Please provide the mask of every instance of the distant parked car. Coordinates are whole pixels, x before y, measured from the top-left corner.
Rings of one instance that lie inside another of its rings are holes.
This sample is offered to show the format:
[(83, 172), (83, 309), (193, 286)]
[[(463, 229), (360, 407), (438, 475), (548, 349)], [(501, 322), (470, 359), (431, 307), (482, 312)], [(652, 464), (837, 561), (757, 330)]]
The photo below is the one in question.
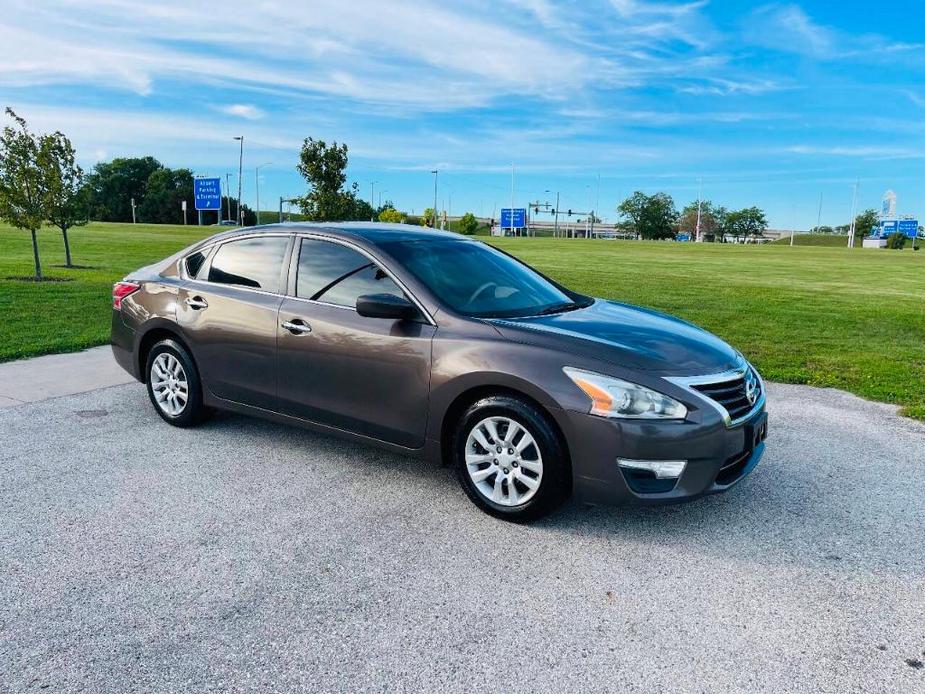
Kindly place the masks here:
[(238, 223), (234, 220), (221, 220), (218, 225), (221, 226), (229, 226), (234, 227), (238, 226)]
[(724, 491), (748, 474), (761, 459), (767, 428), (762, 379), (742, 355), (718, 338), (686, 322), (648, 310), (574, 293), (497, 248), (453, 233), (360, 223), (317, 226), (297, 223), (222, 232), (152, 266), (131, 273), (113, 289), (112, 350), (118, 363), (146, 385), (154, 410), (169, 424), (184, 427), (202, 422), (213, 407), (252, 414), (339, 435), (454, 466), (466, 495), (484, 511), (508, 520), (530, 520), (549, 511), (571, 494), (595, 503), (666, 503)]

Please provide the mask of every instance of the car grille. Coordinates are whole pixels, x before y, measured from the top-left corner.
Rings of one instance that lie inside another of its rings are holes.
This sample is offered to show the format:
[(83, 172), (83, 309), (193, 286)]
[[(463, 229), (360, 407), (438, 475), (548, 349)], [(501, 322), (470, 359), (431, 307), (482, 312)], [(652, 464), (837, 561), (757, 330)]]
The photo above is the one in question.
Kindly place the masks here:
[[(746, 393), (746, 377), (744, 375), (735, 379), (715, 383), (697, 384), (691, 385), (694, 389), (716, 402), (728, 412), (730, 419), (734, 421), (748, 414), (755, 405), (748, 400)], [(761, 383), (752, 371), (751, 375), (755, 380), (757, 390), (755, 403), (761, 396)]]

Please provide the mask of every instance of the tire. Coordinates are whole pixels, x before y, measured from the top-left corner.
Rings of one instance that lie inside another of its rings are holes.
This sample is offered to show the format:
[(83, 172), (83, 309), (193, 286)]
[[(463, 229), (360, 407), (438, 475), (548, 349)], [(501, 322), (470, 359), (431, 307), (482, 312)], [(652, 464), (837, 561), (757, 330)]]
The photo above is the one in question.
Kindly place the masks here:
[(196, 366), (186, 348), (173, 339), (165, 339), (155, 344), (148, 353), (145, 375), (148, 394), (155, 411), (169, 424), (183, 428), (195, 426), (206, 420), (212, 411), (203, 404), (201, 383)]
[(472, 502), (488, 514), (513, 522), (529, 522), (549, 513), (563, 502), (571, 493), (571, 472), (569, 459), (562, 441), (546, 415), (531, 404), (511, 396), (490, 396), (473, 403), (461, 416), (454, 431), (452, 444), (453, 462), (460, 484)]

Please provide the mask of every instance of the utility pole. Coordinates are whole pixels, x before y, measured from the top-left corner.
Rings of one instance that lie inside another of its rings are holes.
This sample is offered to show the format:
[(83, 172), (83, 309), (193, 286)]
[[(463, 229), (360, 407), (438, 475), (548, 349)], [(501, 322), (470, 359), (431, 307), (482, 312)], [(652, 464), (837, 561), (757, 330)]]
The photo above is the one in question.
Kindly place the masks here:
[(853, 194), (851, 210), (851, 217), (849, 230), (848, 249), (853, 248), (855, 240), (856, 228), (856, 212), (859, 183), (859, 178), (854, 185), (854, 189)]
[(136, 224), (136, 208), (135, 199), (131, 197), (132, 224)]
[(239, 226), (243, 226), (242, 194), (243, 172), (243, 151), (244, 135), (240, 136), (235, 136), (234, 140), (240, 141), (239, 159), (238, 186), (238, 194), (237, 199), (238, 209), (238, 215), (237, 222)]
[(436, 229), (437, 202), (437, 194), (438, 174), (438, 170), (436, 169), (431, 171), (432, 174), (434, 174), (434, 195), (433, 218), (432, 227)]
[(695, 242), (701, 242), (701, 222), (702, 200), (702, 179), (700, 177), (698, 187), (698, 203), (695, 234)]
[(260, 201), (259, 190), (259, 173), (261, 168), (272, 164), (272, 162), (267, 162), (255, 167), (255, 179), (256, 201), (256, 222), (258, 226), (261, 224)]

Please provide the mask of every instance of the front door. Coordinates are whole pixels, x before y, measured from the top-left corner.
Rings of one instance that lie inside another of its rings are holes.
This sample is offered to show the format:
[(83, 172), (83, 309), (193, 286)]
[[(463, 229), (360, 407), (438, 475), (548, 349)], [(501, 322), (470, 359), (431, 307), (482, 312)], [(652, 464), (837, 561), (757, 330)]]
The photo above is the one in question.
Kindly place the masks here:
[(402, 296), (402, 290), (383, 269), (360, 251), (342, 243), (314, 238), (297, 239), (295, 270), (295, 297), (285, 297), (279, 311), (278, 354), (280, 409), (288, 414), (410, 448), (423, 447), (428, 405), (431, 361), (431, 344), (436, 328), (423, 316), (415, 322), (361, 317), (355, 310), (356, 299), (364, 294), (390, 293)]
[(284, 267), (291, 235), (261, 236), (227, 241), (217, 248), (210, 261), (201, 267), (196, 278), (185, 282), (178, 295), (177, 320), (188, 340), (205, 388), (217, 397), (266, 409), (275, 409), (277, 405), (276, 378), (277, 318), (282, 299), (281, 286), (285, 280)]

